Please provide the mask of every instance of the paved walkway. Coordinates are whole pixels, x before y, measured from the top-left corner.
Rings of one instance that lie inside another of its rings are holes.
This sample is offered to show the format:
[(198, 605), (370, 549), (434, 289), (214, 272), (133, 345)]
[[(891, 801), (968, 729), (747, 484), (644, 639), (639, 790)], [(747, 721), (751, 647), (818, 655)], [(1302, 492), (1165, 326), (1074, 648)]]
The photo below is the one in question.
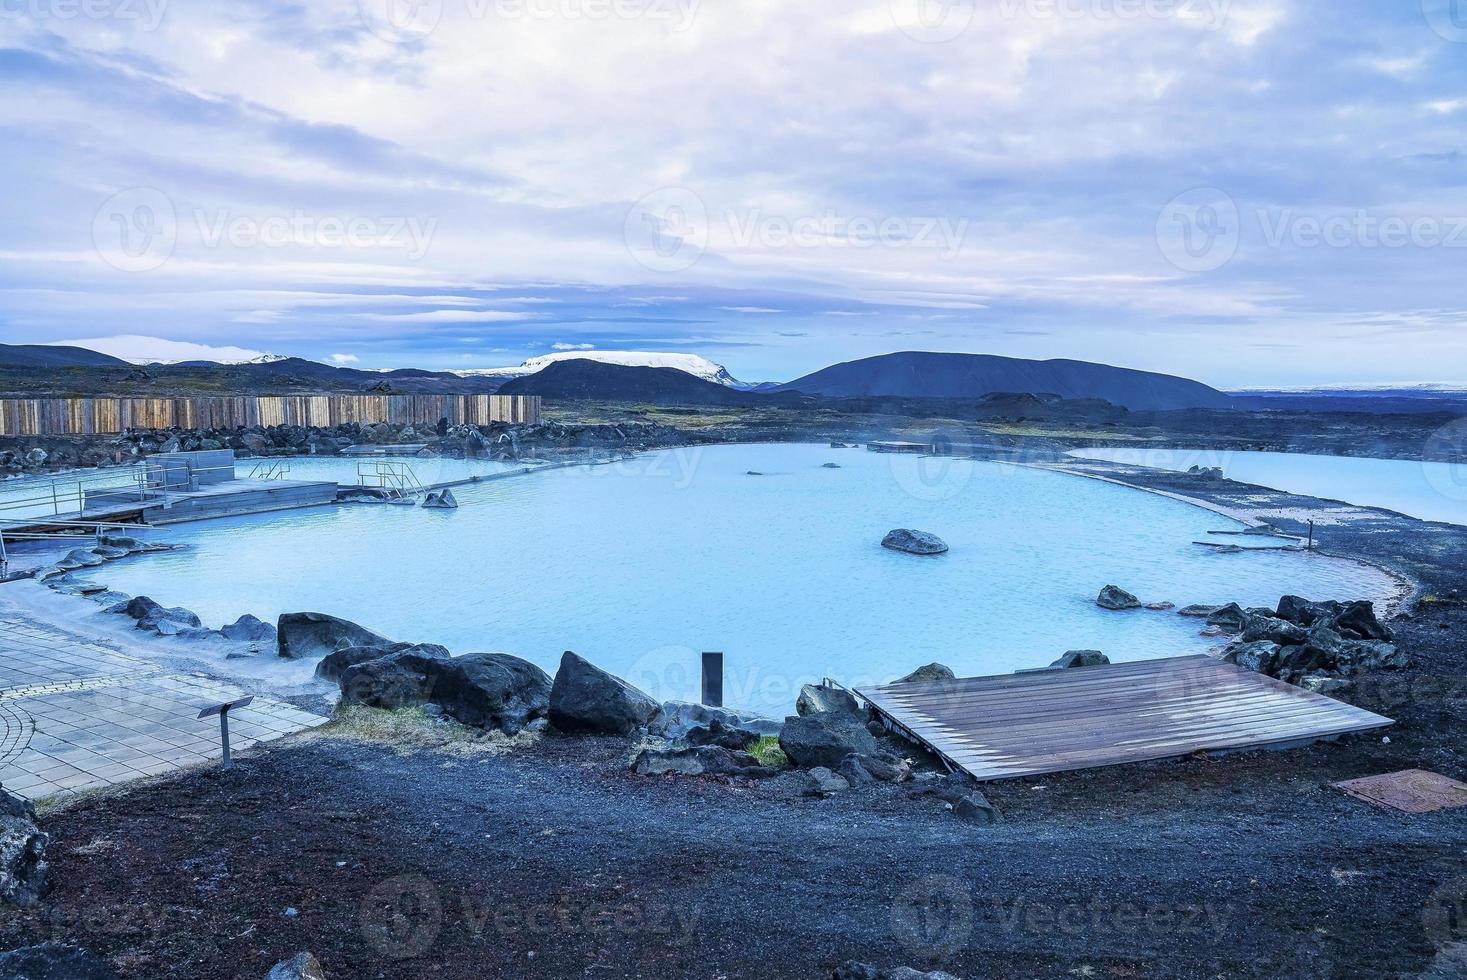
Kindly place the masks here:
[[(237, 698), (245, 692), (201, 675), (170, 673), (157, 666), (52, 627), (0, 616), (0, 786), (31, 799), (76, 792), (178, 769), (220, 757), (218, 719), (197, 719), (200, 708)], [(231, 748), (237, 750), (324, 723), (326, 719), (270, 698), (257, 697), (250, 706), (230, 713)]]

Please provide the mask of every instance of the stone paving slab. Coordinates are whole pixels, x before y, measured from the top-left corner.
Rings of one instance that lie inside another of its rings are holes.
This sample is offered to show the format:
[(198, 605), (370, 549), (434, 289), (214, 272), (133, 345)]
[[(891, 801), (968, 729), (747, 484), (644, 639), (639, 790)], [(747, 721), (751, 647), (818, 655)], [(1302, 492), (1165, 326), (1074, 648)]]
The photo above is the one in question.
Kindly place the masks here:
[[(50, 627), (14, 618), (0, 618), (0, 785), (30, 799), (68, 794), (208, 762), (221, 756), (218, 718), (197, 719), (199, 709), (241, 697), (242, 689), (201, 675), (166, 673), (156, 665)], [(323, 723), (328, 720), (269, 697), (257, 697), (250, 706), (230, 712), (231, 749), (239, 750)]]

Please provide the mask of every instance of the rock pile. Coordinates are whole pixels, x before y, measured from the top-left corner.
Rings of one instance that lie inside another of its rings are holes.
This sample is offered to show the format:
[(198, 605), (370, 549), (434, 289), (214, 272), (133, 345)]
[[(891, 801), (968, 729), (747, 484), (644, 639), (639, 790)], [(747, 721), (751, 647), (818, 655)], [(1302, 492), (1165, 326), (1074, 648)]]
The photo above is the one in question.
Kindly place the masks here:
[(24, 908), (35, 906), (49, 888), (49, 865), (45, 855), (49, 837), (39, 829), (34, 808), (30, 802), (0, 787), (0, 902)]
[(1408, 661), (1403, 651), (1393, 643), (1393, 631), (1378, 620), (1372, 603), (1364, 600), (1312, 602), (1296, 596), (1283, 596), (1276, 609), (1262, 608), (1241, 609), (1236, 603), (1220, 608), (1206, 622), (1238, 636), (1223, 652), (1224, 660), (1293, 683), (1313, 686), (1326, 679), (1346, 679), (1367, 671), (1404, 668)]

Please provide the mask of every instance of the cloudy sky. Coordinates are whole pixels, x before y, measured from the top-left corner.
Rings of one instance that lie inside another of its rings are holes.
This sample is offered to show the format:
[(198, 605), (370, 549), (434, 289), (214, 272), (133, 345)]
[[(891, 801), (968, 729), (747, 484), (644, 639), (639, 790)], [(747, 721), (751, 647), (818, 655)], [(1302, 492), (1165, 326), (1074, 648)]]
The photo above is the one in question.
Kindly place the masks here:
[(835, 361), (906, 348), (1090, 359), (1190, 375), (1220, 386), (1467, 379), (1467, 0), (481, 0), (5, 0), (0, 5), (0, 149), (7, 220), (0, 224), (0, 340), (17, 343), (79, 340), (157, 357), (265, 351), (371, 367), (486, 368), (578, 346), (701, 352), (747, 380), (790, 378)]

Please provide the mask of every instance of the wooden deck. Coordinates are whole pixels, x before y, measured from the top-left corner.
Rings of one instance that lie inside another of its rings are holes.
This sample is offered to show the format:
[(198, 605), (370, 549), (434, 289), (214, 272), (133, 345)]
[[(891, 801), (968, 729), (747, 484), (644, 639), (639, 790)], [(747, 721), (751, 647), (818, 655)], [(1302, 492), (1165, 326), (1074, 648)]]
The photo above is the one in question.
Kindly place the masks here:
[(890, 723), (914, 737), (952, 765), (984, 781), (1177, 757), (1195, 752), (1294, 747), (1345, 734), (1389, 726), (1393, 720), (1203, 655), (1140, 662), (963, 679), (948, 682), (899, 684), (856, 690)]

